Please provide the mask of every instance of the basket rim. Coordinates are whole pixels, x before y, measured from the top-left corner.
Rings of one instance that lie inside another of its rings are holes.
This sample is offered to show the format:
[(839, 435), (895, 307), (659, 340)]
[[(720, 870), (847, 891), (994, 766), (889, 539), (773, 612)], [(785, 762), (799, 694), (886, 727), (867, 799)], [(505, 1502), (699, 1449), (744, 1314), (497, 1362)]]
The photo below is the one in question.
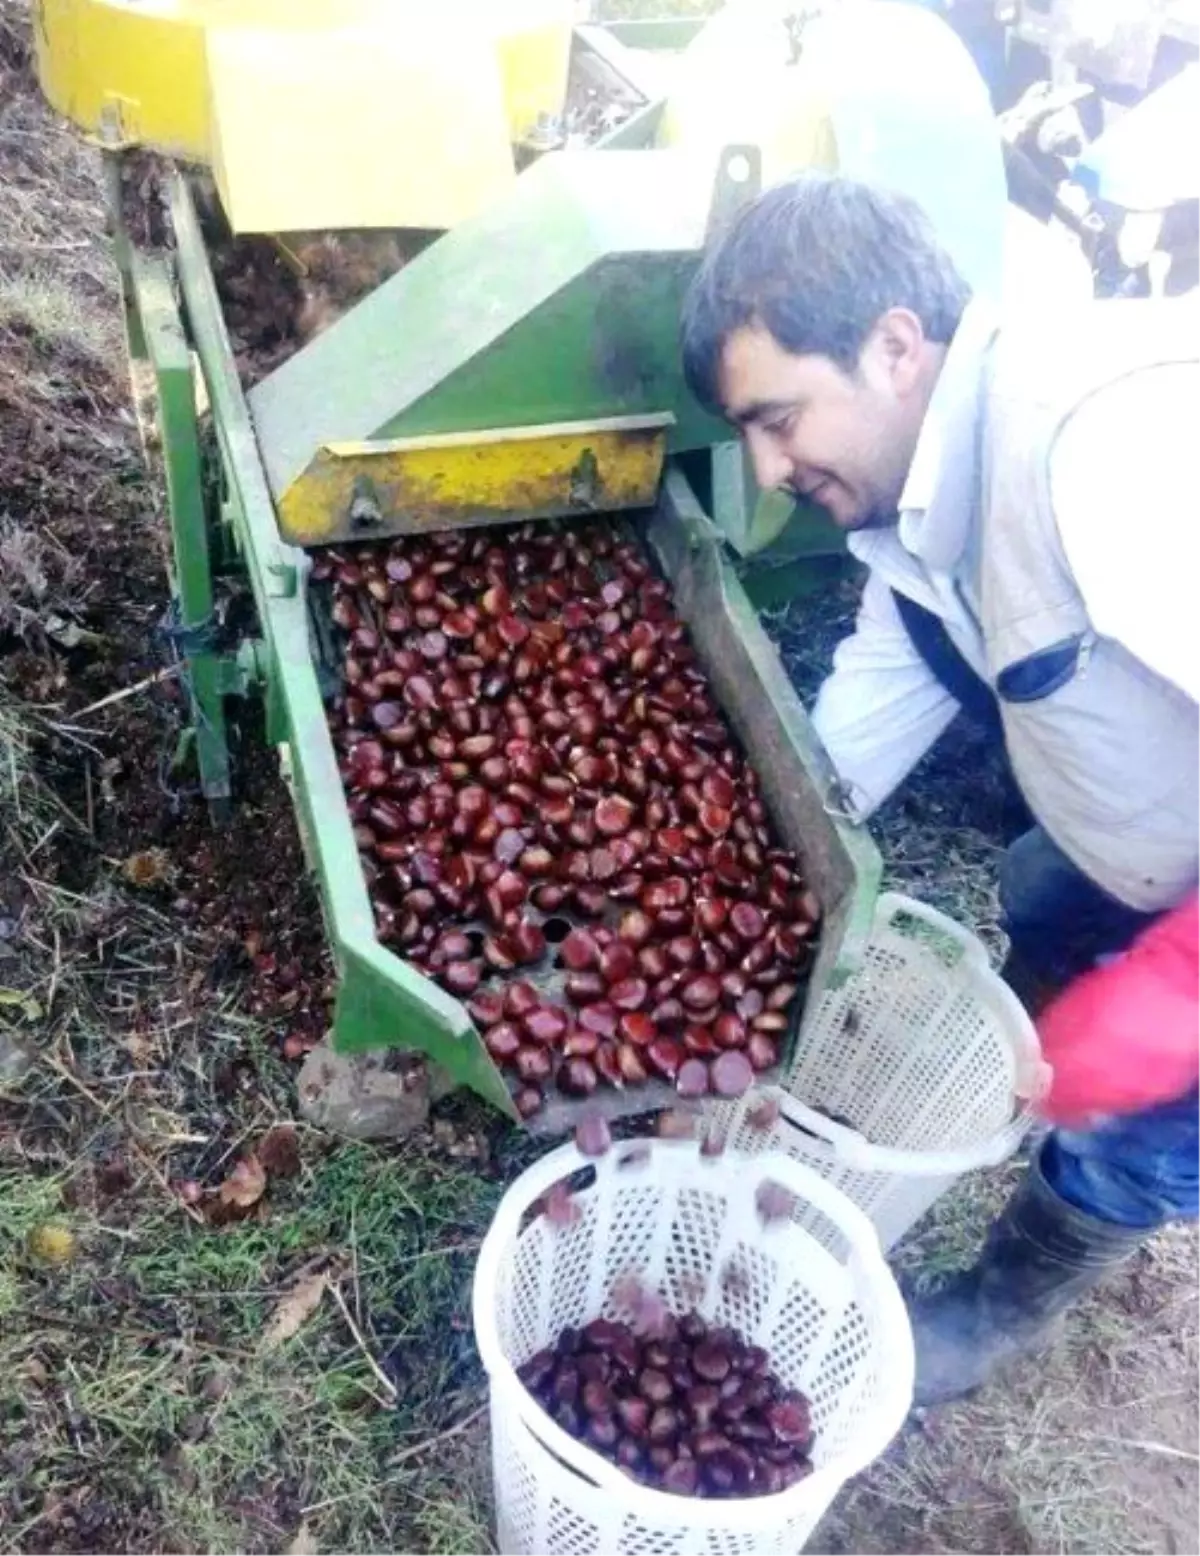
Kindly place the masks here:
[[(924, 923), (962, 948), (964, 965), (977, 996), (1000, 1017), (1001, 1035), (1013, 1056), (1017, 1078), (1012, 1095), (1019, 1105), (1011, 1118), (991, 1133), (972, 1142), (939, 1150), (882, 1145), (852, 1127), (834, 1123), (808, 1104), (792, 1090), (797, 1064), (776, 1088), (764, 1089), (778, 1098), (785, 1113), (797, 1114), (795, 1121), (832, 1149), (839, 1166), (853, 1170), (916, 1177), (955, 1176), (981, 1168), (996, 1166), (1012, 1155), (1037, 1119), (1036, 1104), (1049, 1088), (1052, 1071), (1044, 1058), (1036, 1026), (1021, 1001), (992, 967), (985, 947), (975, 935), (940, 910), (900, 892), (887, 891), (877, 898), (874, 925), (876, 931), (889, 928), (900, 914)], [(799, 1039), (801, 1046), (818, 1008), (833, 990), (825, 990), (815, 1010), (807, 1015)], [(844, 985), (852, 988), (855, 974)]]
[[(913, 1338), (905, 1305), (870, 1219), (846, 1196), (805, 1165), (773, 1151), (754, 1158), (731, 1155), (706, 1159), (695, 1142), (654, 1140), (643, 1173), (670, 1166), (674, 1174), (693, 1169), (700, 1175), (754, 1170), (785, 1185), (841, 1227), (862, 1274), (871, 1315), (884, 1332), (886, 1362), (879, 1399), (853, 1446), (784, 1491), (763, 1496), (703, 1501), (705, 1526), (729, 1530), (772, 1526), (804, 1508), (816, 1486), (835, 1490), (877, 1458), (896, 1435), (911, 1408), (915, 1366)], [(523, 1213), (555, 1182), (587, 1167), (615, 1173), (614, 1151), (598, 1162), (568, 1143), (537, 1161), (514, 1181), (500, 1202), (477, 1259), (472, 1297), (474, 1334), (493, 1396), (498, 1390), (523, 1427), (572, 1471), (596, 1490), (619, 1495), (630, 1513), (660, 1520), (691, 1522), (683, 1509), (702, 1505), (695, 1500), (640, 1484), (591, 1447), (566, 1433), (529, 1393), (501, 1346), (494, 1315), (494, 1294), (501, 1262), (516, 1238)]]
[(980, 1144), (939, 1151), (877, 1145), (860, 1132), (835, 1122), (798, 1099), (783, 1087), (756, 1088), (751, 1098), (773, 1097), (779, 1104), (782, 1119), (817, 1137), (811, 1149), (827, 1148), (838, 1169), (896, 1177), (931, 1178), (960, 1175), (983, 1168), (998, 1166), (1011, 1156), (1037, 1120), (1036, 1112), (1029, 1106)]

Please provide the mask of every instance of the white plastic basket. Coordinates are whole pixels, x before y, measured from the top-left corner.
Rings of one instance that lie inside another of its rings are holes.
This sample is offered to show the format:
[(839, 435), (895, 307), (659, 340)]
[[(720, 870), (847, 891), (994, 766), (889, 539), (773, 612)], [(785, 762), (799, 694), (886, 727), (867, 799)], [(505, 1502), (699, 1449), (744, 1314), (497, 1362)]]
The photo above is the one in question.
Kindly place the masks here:
[[(655, 1142), (641, 1160), (623, 1164), (620, 1146), (593, 1165), (569, 1145), (538, 1162), (515, 1182), (503, 1199), (479, 1255), (473, 1296), (475, 1336), (489, 1377), (497, 1534), (500, 1552), (562, 1556), (696, 1553), (712, 1556), (797, 1553), (843, 1483), (875, 1458), (897, 1432), (911, 1403), (914, 1347), (904, 1306), (867, 1218), (819, 1176), (782, 1156), (748, 1162), (730, 1157), (704, 1158), (692, 1142)], [(811, 1402), (815, 1433), (812, 1475), (779, 1494), (727, 1501), (677, 1496), (638, 1484), (600, 1454), (566, 1434), (525, 1389), (514, 1370), (570, 1327), (615, 1314), (609, 1295), (615, 1279), (635, 1272), (679, 1314), (694, 1308), (712, 1322), (732, 1325), (767, 1352), (786, 1386), (802, 1389)], [(581, 1219), (565, 1228), (526, 1213), (550, 1185), (585, 1167), (594, 1170), (595, 1182), (575, 1193)], [(764, 1178), (782, 1182), (797, 1198), (793, 1218), (764, 1227), (756, 1211), (754, 1194)]]
[[(954, 921), (916, 900), (890, 893), (881, 895), (862, 969), (841, 987), (826, 992), (806, 1018), (783, 1090), (761, 1091), (713, 1110), (731, 1149), (742, 1153), (779, 1152), (816, 1170), (870, 1216), (886, 1251), (914, 1224), (963, 1172), (1000, 1163), (1014, 1152), (1033, 1121), (1029, 1102), (1039, 1094), (1047, 1075), (1035, 1029), (1019, 1000), (991, 968), (983, 944)], [(755, 1129), (748, 1118), (766, 1094), (780, 1102), (780, 1117), (771, 1129)]]

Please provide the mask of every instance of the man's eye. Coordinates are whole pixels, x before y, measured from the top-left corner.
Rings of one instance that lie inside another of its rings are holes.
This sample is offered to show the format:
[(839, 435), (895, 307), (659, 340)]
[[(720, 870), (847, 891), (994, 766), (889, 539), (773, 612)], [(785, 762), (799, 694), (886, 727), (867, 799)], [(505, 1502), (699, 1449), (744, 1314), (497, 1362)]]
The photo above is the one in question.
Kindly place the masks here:
[(795, 415), (792, 411), (765, 424), (764, 429), (767, 433), (773, 436), (779, 436), (786, 435), (791, 429), (794, 423)]

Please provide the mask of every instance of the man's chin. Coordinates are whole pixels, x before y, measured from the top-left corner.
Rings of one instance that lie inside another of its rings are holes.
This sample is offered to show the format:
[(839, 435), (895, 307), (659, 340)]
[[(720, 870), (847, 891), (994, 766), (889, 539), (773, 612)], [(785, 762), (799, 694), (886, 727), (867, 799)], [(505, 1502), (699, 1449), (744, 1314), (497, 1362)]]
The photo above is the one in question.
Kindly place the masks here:
[[(789, 494), (796, 503), (810, 505), (826, 515), (837, 528), (847, 533), (892, 528), (899, 522), (899, 511), (894, 507), (888, 508), (852, 509), (845, 503), (825, 501), (790, 489)], [(835, 490), (835, 497), (850, 496), (844, 487)]]
[(898, 524), (899, 514), (897, 510), (885, 511), (875, 509), (846, 518), (831, 512), (831, 516), (838, 528), (844, 531), (857, 533), (894, 528)]

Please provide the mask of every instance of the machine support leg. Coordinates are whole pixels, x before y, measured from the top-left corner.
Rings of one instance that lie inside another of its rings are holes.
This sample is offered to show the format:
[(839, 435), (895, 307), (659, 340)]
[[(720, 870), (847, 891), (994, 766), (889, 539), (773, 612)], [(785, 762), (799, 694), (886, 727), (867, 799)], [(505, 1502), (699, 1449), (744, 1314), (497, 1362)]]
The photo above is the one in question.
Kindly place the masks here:
[(103, 169), (114, 256), (120, 280), (124, 323), (128, 353), (133, 361), (144, 362), (148, 359), (147, 346), (135, 294), (132, 271), (133, 251), (131, 240), (122, 220), (122, 202), (121, 153), (108, 152), (103, 155)]
[(141, 326), (156, 379), (171, 521), (175, 582), (179, 605), (179, 640), (188, 675), (188, 688), (202, 790), (217, 816), (223, 815), (230, 799), (230, 767), (223, 702), (226, 679), (225, 667), (213, 641), (213, 590), (209, 529), (203, 489), (191, 357), (176, 308), (168, 272), (162, 263), (135, 253), (133, 260), (141, 309)]

